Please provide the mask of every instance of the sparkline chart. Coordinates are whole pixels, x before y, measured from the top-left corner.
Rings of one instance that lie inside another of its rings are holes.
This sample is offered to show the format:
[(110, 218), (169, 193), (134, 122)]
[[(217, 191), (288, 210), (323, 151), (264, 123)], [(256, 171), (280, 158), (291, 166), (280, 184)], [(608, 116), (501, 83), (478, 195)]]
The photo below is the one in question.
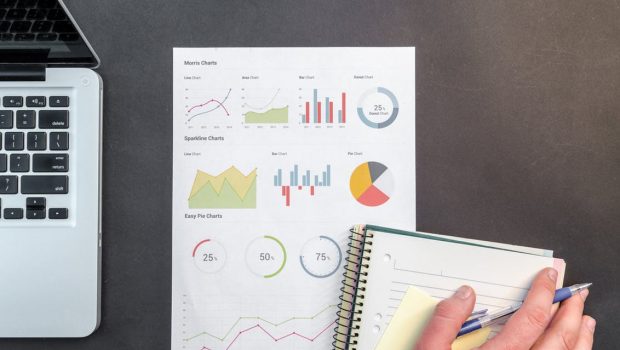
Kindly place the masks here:
[(281, 196), (285, 198), (285, 206), (290, 207), (291, 205), (291, 190), (303, 191), (307, 191), (309, 196), (315, 196), (315, 193), (318, 188), (331, 186), (331, 165), (326, 165), (324, 170), (320, 174), (315, 174), (309, 170), (301, 170), (301, 182), (300, 179), (300, 168), (296, 163), (289, 172), (286, 184), (283, 180), (283, 169), (278, 169), (277, 172), (273, 177), (273, 182), (274, 186), (280, 188)]

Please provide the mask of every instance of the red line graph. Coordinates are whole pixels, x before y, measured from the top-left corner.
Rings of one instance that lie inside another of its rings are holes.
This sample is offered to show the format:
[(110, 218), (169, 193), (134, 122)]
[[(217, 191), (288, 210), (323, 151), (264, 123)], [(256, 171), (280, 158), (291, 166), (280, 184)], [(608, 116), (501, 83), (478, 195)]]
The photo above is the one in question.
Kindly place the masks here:
[(220, 103), (220, 101), (213, 99), (210, 100), (201, 104), (196, 105), (191, 107), (187, 112), (188, 113), (189, 113), (196, 108), (198, 108), (206, 106), (211, 103), (216, 102), (226, 113), (228, 117), (230, 115), (228, 111), (221, 101)]
[[(294, 336), (311, 342), (315, 340), (333, 326), (337, 322), (334, 320), (315, 335), (311, 336), (304, 335), (294, 331), (290, 333), (284, 335), (280, 337), (276, 337), (264, 328), (259, 324), (253, 326), (240, 331), (239, 332), (226, 348), (226, 350), (229, 350), (242, 335), (253, 330), (257, 329), (261, 331), (271, 338), (275, 343), (286, 338)], [(213, 350), (205, 346), (204, 345), (200, 350)]]

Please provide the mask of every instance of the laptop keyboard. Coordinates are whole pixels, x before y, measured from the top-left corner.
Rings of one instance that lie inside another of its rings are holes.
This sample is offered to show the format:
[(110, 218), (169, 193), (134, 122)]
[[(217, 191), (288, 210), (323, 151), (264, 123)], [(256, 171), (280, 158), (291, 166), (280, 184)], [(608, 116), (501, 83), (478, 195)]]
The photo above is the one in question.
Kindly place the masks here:
[(75, 41), (79, 40), (79, 35), (73, 25), (66, 16), (56, 0), (0, 0), (0, 41)]
[(0, 220), (64, 220), (69, 218), (69, 209), (67, 205), (59, 206), (50, 205), (48, 198), (54, 198), (53, 202), (65, 204), (69, 201), (58, 200), (58, 196), (69, 196), (69, 154), (70, 144), (69, 123), (70, 101), (68, 96), (38, 96), (4, 95), (1, 100), (0, 119)]

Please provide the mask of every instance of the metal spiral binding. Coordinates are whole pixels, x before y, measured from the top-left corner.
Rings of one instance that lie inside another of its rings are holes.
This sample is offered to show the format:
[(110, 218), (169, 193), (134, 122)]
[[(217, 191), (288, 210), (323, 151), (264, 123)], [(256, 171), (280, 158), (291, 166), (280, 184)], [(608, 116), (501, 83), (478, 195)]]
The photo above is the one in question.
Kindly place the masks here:
[(337, 317), (333, 345), (334, 349), (343, 350), (357, 350), (359, 331), (361, 317), (363, 310), (366, 287), (366, 279), (367, 273), (361, 270), (369, 267), (370, 254), (372, 250), (372, 234), (368, 234), (364, 226), (356, 226), (350, 230), (349, 242), (345, 262), (345, 270), (342, 283), (340, 299), (338, 306)]

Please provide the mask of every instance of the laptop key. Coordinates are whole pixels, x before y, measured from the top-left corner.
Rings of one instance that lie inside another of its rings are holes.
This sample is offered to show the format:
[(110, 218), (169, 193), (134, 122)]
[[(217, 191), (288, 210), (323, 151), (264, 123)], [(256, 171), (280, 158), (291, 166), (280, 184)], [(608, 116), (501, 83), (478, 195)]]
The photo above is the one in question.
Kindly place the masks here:
[(0, 194), (17, 194), (18, 186), (18, 180), (17, 176), (9, 175), (7, 176), (0, 176)]
[(14, 39), (16, 41), (32, 41), (35, 39), (35, 35), (31, 33), (16, 33)]
[(10, 157), (10, 171), (15, 173), (20, 172), (28, 172), (30, 169), (30, 155), (28, 154), (11, 154)]
[(6, 107), (23, 107), (23, 97), (19, 96), (6, 96), (4, 97), (3, 98), (3, 106)]
[(31, 31), (34, 32), (42, 33), (49, 32), (52, 27), (53, 22), (49, 21), (35, 21), (32, 26)]
[[(9, 21), (0, 21), (0, 32), (7, 32), (9, 29), (11, 25), (11, 22)], [(12, 35), (9, 36), (12, 38)]]
[(22, 150), (24, 149), (24, 133), (22, 132), (6, 132), (5, 135), (5, 150), (9, 151)]
[(36, 209), (45, 208), (46, 204), (46, 198), (44, 197), (28, 197), (26, 200), (26, 207), (32, 209)]
[(46, 97), (44, 96), (29, 96), (27, 97), (26, 98), (26, 106), (29, 107), (46, 107)]
[(0, 0), (0, 6), (5, 7), (13, 7), (16, 3), (18, 1), (14, 0)]
[(69, 134), (66, 132), (51, 132), (50, 135), (50, 150), (68, 150), (69, 148)]
[(57, 39), (58, 35), (53, 33), (39, 33), (41, 34), (37, 34), (36, 39), (39, 41), (54, 41)]
[(45, 217), (46, 197), (28, 197), (26, 200), (26, 215), (27, 219), (44, 219)]
[(0, 129), (11, 129), (13, 126), (13, 111), (9, 110), (0, 110)]
[(44, 19), (47, 13), (47, 11), (42, 9), (38, 9), (34, 8), (36, 9), (30, 9), (27, 14), (26, 19), (31, 20), (37, 20)]
[(19, 129), (31, 129), (35, 128), (35, 116), (36, 114), (34, 110), (20, 110), (16, 112), (16, 127)]
[[(67, 129), (69, 126), (69, 110), (43, 110), (39, 112), (39, 129)], [(50, 104), (51, 106), (51, 99)]]
[(75, 27), (73, 25), (70, 21), (58, 21), (54, 23), (52, 31), (56, 32), (57, 33), (72, 33), (76, 31)]
[(44, 219), (45, 217), (45, 209), (33, 209), (27, 208), (26, 211), (26, 218), (29, 219)]
[(44, 132), (29, 132), (27, 136), (27, 149), (31, 151), (41, 151), (46, 149), (47, 145), (47, 134)]
[(69, 107), (69, 97), (67, 96), (50, 96), (49, 101), (50, 108), (51, 107)]
[(66, 17), (64, 11), (61, 9), (53, 9), (48, 11), (47, 19), (52, 20), (62, 20), (66, 19)]
[(20, 7), (27, 8), (35, 6), (37, 2), (37, 0), (19, 0), (17, 7)]
[(59, 40), (62, 41), (76, 41), (80, 39), (79, 34), (75, 33), (63, 33), (59, 35)]
[(33, 154), (33, 172), (68, 172), (68, 164), (69, 166), (68, 154), (59, 154), (44, 153), (40, 154)]
[(23, 219), (23, 209), (21, 208), (5, 208), (3, 213), (5, 219)]
[(10, 31), (14, 33), (25, 33), (29, 31), (31, 26), (31, 22), (29, 21), (14, 21), (11, 26)]
[(13, 9), (9, 9), (6, 15), (6, 19), (9, 20), (20, 20), (24, 18), (27, 12), (26, 9), (19, 8), (15, 8)]
[(10, 33), (3, 33), (1, 34), (0, 35), (0, 41), (12, 41), (14, 37), (14, 35)]
[(0, 154), (0, 172), (3, 173), (7, 171), (7, 154)]
[(50, 208), (48, 212), (49, 216), (49, 219), (67, 219), (68, 217), (68, 209), (66, 208)]
[(68, 176), (65, 175), (61, 176), (46, 175), (42, 176), (34, 175), (25, 175), (21, 177), (21, 194), (68, 194)]
[(57, 0), (39, 0), (38, 5), (37, 3), (38, 8), (53, 8), (56, 6)]

